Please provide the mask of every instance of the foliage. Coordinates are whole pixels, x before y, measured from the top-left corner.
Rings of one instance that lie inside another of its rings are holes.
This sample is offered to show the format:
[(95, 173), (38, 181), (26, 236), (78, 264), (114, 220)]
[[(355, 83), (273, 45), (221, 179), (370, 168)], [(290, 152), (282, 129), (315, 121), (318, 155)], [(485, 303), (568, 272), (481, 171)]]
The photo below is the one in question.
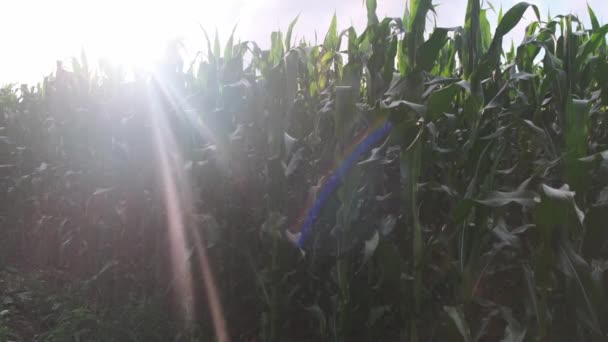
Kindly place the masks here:
[[(377, 18), (375, 0), (367, 0), (368, 26), (360, 35), (352, 28), (339, 32), (335, 15), (322, 44), (291, 43), (295, 18), (286, 35), (273, 31), (270, 48), (264, 51), (255, 42), (235, 42), (231, 36), (222, 53), (218, 37), (185, 72), (176, 46), (169, 48), (166, 60), (152, 76), (135, 75), (128, 81), (123, 70), (106, 64), (94, 75), (84, 56), (32, 88), (7, 86), (0, 91), (0, 138), (1, 178), (0, 231), (5, 252), (39, 268), (60, 268), (83, 283), (91, 302), (111, 308), (126, 302), (162, 297), (160, 302), (179, 303), (180, 296), (170, 260), (175, 249), (171, 234), (167, 179), (178, 188), (187, 244), (183, 247), (195, 290), (186, 307), (172, 307), (171, 317), (185, 311), (194, 315), (200, 336), (214, 336), (200, 259), (208, 255), (232, 340), (425, 341), (604, 341), (607, 333), (608, 237), (603, 225), (608, 211), (608, 60), (606, 45), (607, 25), (601, 26), (590, 8), (591, 29), (571, 14), (542, 21), (535, 5), (521, 2), (503, 13), (493, 34), (479, 0), (469, 0), (463, 27), (434, 29), (425, 35), (426, 16), (435, 12), (431, 0), (412, 0), (403, 18)], [(393, 127), (388, 137), (349, 170), (314, 222), (313, 233), (299, 251), (288, 238), (298, 231), (303, 211), (319, 192), (324, 177), (348, 150), (353, 139), (379, 120), (389, 120)], [(535, 15), (521, 44), (503, 52), (503, 38), (519, 23), (525, 12)], [(65, 310), (58, 320), (79, 325), (81, 320), (105, 323), (91, 312)], [(143, 315), (140, 323), (152, 327), (162, 325), (157, 318)], [(165, 335), (127, 337), (131, 340), (168, 340)], [(45, 337), (66, 340), (62, 332), (52, 328)], [(91, 336), (105, 341), (101, 329)], [(202, 234), (205, 248), (196, 242)]]
[[(116, 307), (109, 307), (88, 302), (85, 288), (76, 283), (61, 284), (56, 281), (61, 272), (34, 272), (25, 276), (18, 274), (16, 270), (0, 272), (4, 283), (1, 299), (3, 307), (0, 329), (1, 341), (66, 341), (77, 340), (130, 341), (168, 340), (187, 341), (188, 336), (176, 337), (172, 328), (178, 326), (178, 322), (171, 318), (166, 308), (158, 305), (163, 302), (152, 298), (133, 300)], [(197, 332), (191, 331), (192, 338)]]

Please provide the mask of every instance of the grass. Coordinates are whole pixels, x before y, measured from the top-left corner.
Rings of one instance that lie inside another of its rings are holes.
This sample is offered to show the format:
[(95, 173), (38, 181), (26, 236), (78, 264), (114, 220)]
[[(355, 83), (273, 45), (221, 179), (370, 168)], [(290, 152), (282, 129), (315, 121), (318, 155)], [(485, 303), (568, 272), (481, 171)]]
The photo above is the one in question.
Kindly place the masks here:
[(179, 341), (188, 341), (196, 337), (196, 332), (191, 329), (176, 335), (176, 328), (181, 324), (169, 317), (167, 309), (158, 298), (132, 299), (123, 303), (119, 306), (110, 307), (88, 299), (90, 295), (90, 289), (81, 284), (60, 279), (56, 273), (35, 271), (24, 274), (16, 270), (2, 271), (3, 293), (2, 297), (3, 309), (1, 331), (2, 341), (61, 341), (84, 340), (123, 341), (174, 340)]

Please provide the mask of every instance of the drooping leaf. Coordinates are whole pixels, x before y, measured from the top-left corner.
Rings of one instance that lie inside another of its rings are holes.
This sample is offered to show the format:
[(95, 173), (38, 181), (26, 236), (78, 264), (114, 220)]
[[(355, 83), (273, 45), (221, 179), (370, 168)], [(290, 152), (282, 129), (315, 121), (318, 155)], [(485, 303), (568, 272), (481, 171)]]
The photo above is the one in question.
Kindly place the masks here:
[(444, 310), (448, 315), (460, 333), (463, 338), (465, 342), (473, 342), (471, 335), (470, 327), (466, 321), (463, 311), (460, 307), (446, 306), (445, 305)]
[(505, 192), (495, 191), (490, 193), (482, 199), (477, 199), (476, 202), (487, 206), (494, 207), (498, 207), (506, 205), (510, 203), (517, 203), (525, 207), (530, 207), (534, 206), (536, 202), (534, 198), (538, 196), (534, 192), (526, 190), (517, 190), (512, 192)]
[(575, 252), (571, 244), (571, 241), (564, 235), (562, 235), (558, 248), (558, 253), (561, 271), (569, 277), (573, 279), (580, 294), (583, 299), (582, 304), (583, 310), (589, 315), (591, 328), (600, 335), (603, 335), (600, 325), (595, 306), (592, 301), (594, 297), (594, 290), (592, 286), (590, 269), (586, 261)]
[(527, 9), (532, 7), (537, 18), (540, 22), (540, 14), (536, 5), (524, 2), (520, 2), (509, 9), (504, 15), (500, 21), (495, 31), (493, 39), (487, 54), (487, 61), (490, 65), (490, 68), (498, 64), (500, 56), (500, 51), (502, 50), (503, 38), (507, 34), (519, 23)]
[(435, 28), (429, 39), (422, 44), (419, 49), (416, 56), (417, 60), (416, 63), (417, 67), (422, 70), (429, 71), (433, 66), (437, 59), (439, 53), (447, 41), (447, 32), (454, 29), (442, 28)]
[(460, 90), (454, 85), (450, 85), (437, 91), (432, 92), (429, 97), (427, 104), (428, 109), (426, 113), (428, 120), (434, 120), (444, 113), (449, 111), (453, 104), (453, 100)]
[(379, 236), (378, 231), (375, 231), (371, 238), (367, 240), (364, 242), (363, 253), (363, 263), (367, 263), (371, 257), (372, 257), (376, 250), (378, 246), (379, 240)]
[(304, 148), (299, 148), (293, 155), (290, 159), (288, 164), (285, 170), (285, 177), (291, 177), (297, 169), (303, 159)]
[(383, 102), (381, 102), (381, 108), (388, 109), (393, 109), (402, 106), (409, 109), (413, 111), (418, 115), (422, 117), (424, 116), (427, 110), (427, 107), (423, 105), (414, 103), (404, 100), (398, 100), (396, 101), (391, 101), (387, 103)]
[(519, 237), (513, 232), (508, 230), (506, 223), (504, 219), (500, 219), (497, 224), (492, 231), (497, 238), (501, 241), (507, 245), (517, 249), (521, 248), (521, 242)]
[(505, 330), (504, 336), (500, 342), (523, 342), (525, 337), (526, 337), (527, 329), (520, 324), (513, 316), (511, 309), (506, 307), (501, 307), (501, 313), (503, 318), (507, 323)]

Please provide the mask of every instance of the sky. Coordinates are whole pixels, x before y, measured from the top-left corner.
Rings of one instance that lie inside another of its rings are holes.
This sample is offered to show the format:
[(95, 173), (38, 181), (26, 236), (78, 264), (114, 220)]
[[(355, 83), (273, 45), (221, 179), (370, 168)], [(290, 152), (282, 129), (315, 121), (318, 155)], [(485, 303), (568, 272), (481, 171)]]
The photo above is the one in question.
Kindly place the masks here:
[[(263, 46), (268, 44), (270, 32), (281, 29), (284, 33), (292, 19), (301, 15), (293, 32), (297, 39), (303, 36), (313, 42), (317, 30), (318, 41), (322, 41), (333, 14), (337, 12), (339, 28), (343, 29), (353, 25), (360, 32), (366, 24), (366, 11), (362, 0), (162, 0), (21, 0), (4, 2), (0, 18), (0, 27), (2, 46), (0, 53), (0, 85), (10, 83), (35, 83), (53, 71), (57, 59), (66, 61), (73, 56), (79, 56), (83, 48), (91, 62), (103, 58), (115, 63), (147, 68), (162, 52), (168, 39), (182, 38), (191, 57), (206, 46), (201, 26), (211, 34), (218, 30), (222, 46), (236, 24), (235, 36), (243, 41), (254, 40)], [(608, 0), (527, 0), (538, 5), (544, 18), (548, 14), (563, 14), (572, 13), (580, 15), (583, 20), (588, 22), (587, 2), (592, 6), (601, 23), (608, 21)], [(467, 0), (436, 0), (437, 26), (448, 27), (463, 25)], [(406, 0), (378, 0), (378, 16), (401, 17), (406, 5)], [(505, 10), (519, 1), (510, 0), (489, 1), (498, 9), (501, 5)], [(523, 23), (510, 35), (516, 44), (522, 39)], [(490, 20), (495, 21), (496, 15), (490, 15)], [(525, 17), (534, 16), (530, 10)]]

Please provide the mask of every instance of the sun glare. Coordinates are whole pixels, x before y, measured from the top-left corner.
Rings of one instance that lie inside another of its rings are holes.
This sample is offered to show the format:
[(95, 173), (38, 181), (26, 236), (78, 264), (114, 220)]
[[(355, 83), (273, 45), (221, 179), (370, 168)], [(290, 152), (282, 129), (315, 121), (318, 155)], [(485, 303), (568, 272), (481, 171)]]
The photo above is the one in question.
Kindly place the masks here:
[(3, 35), (3, 45), (13, 52), (0, 54), (0, 73), (3, 83), (19, 82), (35, 83), (53, 71), (57, 60), (68, 61), (73, 57), (79, 57), (83, 49), (90, 63), (95, 65), (101, 60), (139, 70), (150, 70), (163, 55), (169, 41), (182, 40), (187, 50), (182, 52), (186, 62), (191, 61), (200, 50), (204, 50), (207, 45), (201, 27), (205, 28), (213, 40), (214, 31), (219, 32), (220, 43), (224, 44), (233, 28), (238, 23), (236, 36), (245, 39), (261, 40), (258, 31), (263, 27), (275, 29), (280, 20), (261, 13), (258, 9), (278, 0), (226, 0), (222, 1), (206, 0), (55, 0), (21, 0), (7, 2), (3, 8), (4, 15), (0, 21), (0, 29), (8, 34)]
[(119, 64), (129, 67), (141, 69), (150, 69), (161, 57), (167, 43), (170, 39), (180, 38), (179, 34), (184, 31), (184, 23), (177, 21), (177, 14), (171, 6), (176, 6), (168, 1), (151, 2), (135, 1), (126, 2), (110, 1), (109, 5), (101, 7), (96, 15), (108, 19), (105, 24), (98, 22), (90, 26), (89, 37), (85, 37), (83, 44), (91, 53), (101, 59), (105, 59), (115, 64)]
[[(234, 15), (232, 23), (223, 20), (241, 1), (182, 0), (172, 1), (167, 0), (153, 1), (143, 1), (139, 0), (129, 1), (112, 0), (106, 2), (96, 10), (93, 21), (89, 25), (89, 37), (83, 37), (84, 45), (96, 56), (118, 64), (141, 69), (150, 69), (162, 56), (168, 42), (175, 39), (188, 40), (197, 40), (202, 43), (203, 34), (200, 29), (201, 26), (212, 32), (216, 30), (224, 34), (230, 31), (238, 19)], [(197, 51), (185, 51), (188, 57), (193, 57)], [(192, 44), (191, 49), (195, 50), (205, 45)]]
[[(8, 3), (4, 13), (13, 13), (3, 17), (1, 27), (15, 33), (3, 36), (6, 45), (19, 49), (19, 54), (4, 54), (0, 56), (2, 64), (15, 66), (28, 65), (27, 70), (13, 67), (2, 71), (5, 82), (18, 81), (34, 82), (52, 71), (56, 60), (66, 60), (79, 55), (83, 49), (91, 63), (106, 59), (111, 63), (139, 69), (150, 69), (162, 56), (169, 41), (176, 39), (195, 41), (187, 55), (193, 57), (200, 48), (204, 46), (203, 37), (199, 24), (211, 32), (217, 29), (222, 34), (228, 34), (238, 19), (235, 15), (230, 15), (239, 4), (243, 5), (236, 13), (251, 6), (240, 1), (180, 0), (153, 0), (149, 1), (135, 0), (111, 0), (99, 1), (58, 0), (54, 1), (25, 0)], [(226, 16), (233, 19), (225, 20)]]

